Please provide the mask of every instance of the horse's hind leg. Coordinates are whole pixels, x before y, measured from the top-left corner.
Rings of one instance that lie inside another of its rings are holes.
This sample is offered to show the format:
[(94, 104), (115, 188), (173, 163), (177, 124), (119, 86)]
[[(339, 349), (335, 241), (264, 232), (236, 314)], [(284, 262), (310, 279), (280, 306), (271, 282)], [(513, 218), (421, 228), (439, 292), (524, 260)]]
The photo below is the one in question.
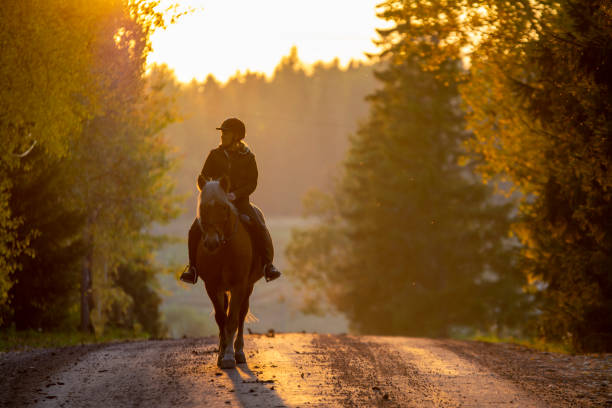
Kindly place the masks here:
[(234, 346), (234, 339), (239, 323), (239, 317), (242, 303), (246, 292), (243, 288), (231, 290), (231, 292), (228, 317), (225, 323), (224, 329), (225, 329), (225, 342), (224, 354), (221, 363), (221, 368), (234, 368), (236, 364)]
[(235, 351), (235, 359), (238, 364), (242, 363), (246, 363), (246, 357), (243, 349), (244, 345), (243, 332), (245, 319), (249, 309), (249, 298), (253, 290), (253, 285), (250, 285), (245, 296), (241, 306), (239, 317), (239, 323), (237, 335), (234, 345)]

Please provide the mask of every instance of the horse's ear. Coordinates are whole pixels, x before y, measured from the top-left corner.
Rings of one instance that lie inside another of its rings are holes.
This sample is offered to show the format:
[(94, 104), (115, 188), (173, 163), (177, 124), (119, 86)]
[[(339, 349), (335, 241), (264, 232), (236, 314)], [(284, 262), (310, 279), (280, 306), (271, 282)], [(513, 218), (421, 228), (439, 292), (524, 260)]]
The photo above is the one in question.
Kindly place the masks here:
[(230, 180), (228, 176), (223, 176), (219, 181), (220, 187), (226, 192), (224, 193), (228, 193), (230, 188)]
[(203, 173), (198, 176), (198, 190), (201, 191), (205, 184), (212, 180), (210, 177), (204, 177)]

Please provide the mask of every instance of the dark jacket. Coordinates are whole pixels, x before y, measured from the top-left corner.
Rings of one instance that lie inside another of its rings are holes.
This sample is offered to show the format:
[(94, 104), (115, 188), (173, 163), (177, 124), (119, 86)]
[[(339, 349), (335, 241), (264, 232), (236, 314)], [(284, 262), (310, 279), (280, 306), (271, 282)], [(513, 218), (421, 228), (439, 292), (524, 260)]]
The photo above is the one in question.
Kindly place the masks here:
[(236, 197), (236, 202), (243, 201), (249, 202), (249, 197), (254, 191), (257, 185), (258, 172), (254, 154), (250, 150), (246, 145), (242, 144), (241, 148), (235, 151), (227, 150), (220, 146), (210, 151), (200, 174), (207, 178), (217, 179), (227, 174), (230, 179), (230, 192), (234, 193)]

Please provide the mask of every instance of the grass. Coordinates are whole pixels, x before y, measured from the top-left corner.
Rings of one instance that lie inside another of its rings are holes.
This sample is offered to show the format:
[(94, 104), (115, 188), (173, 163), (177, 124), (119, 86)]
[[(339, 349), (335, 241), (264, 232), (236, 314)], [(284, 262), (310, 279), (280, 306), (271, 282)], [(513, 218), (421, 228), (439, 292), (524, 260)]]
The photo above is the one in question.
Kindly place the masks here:
[(490, 334), (485, 335), (481, 334), (477, 334), (466, 338), (469, 340), (480, 341), (490, 343), (507, 343), (514, 344), (529, 348), (534, 350), (548, 352), (566, 354), (574, 354), (570, 347), (560, 343), (547, 342), (541, 339), (522, 338), (508, 337), (500, 337)]
[(31, 330), (18, 331), (14, 329), (8, 329), (0, 331), (0, 352), (15, 351), (22, 351), (40, 348), (54, 348), (87, 344), (106, 343), (115, 341), (144, 340), (150, 337), (147, 333), (136, 333), (131, 331), (115, 329), (105, 331), (105, 333), (97, 335), (75, 331), (54, 331), (50, 332)]

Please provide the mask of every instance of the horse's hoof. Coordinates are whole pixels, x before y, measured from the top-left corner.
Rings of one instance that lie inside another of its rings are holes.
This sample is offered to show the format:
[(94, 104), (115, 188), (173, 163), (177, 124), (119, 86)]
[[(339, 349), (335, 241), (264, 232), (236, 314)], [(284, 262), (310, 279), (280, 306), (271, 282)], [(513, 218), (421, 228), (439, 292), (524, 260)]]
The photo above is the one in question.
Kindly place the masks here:
[(237, 364), (243, 364), (247, 362), (246, 359), (244, 352), (236, 352), (235, 356), (235, 360)]
[(225, 358), (221, 360), (220, 364), (220, 368), (224, 369), (228, 369), (235, 368), (236, 366), (236, 360), (233, 358)]

